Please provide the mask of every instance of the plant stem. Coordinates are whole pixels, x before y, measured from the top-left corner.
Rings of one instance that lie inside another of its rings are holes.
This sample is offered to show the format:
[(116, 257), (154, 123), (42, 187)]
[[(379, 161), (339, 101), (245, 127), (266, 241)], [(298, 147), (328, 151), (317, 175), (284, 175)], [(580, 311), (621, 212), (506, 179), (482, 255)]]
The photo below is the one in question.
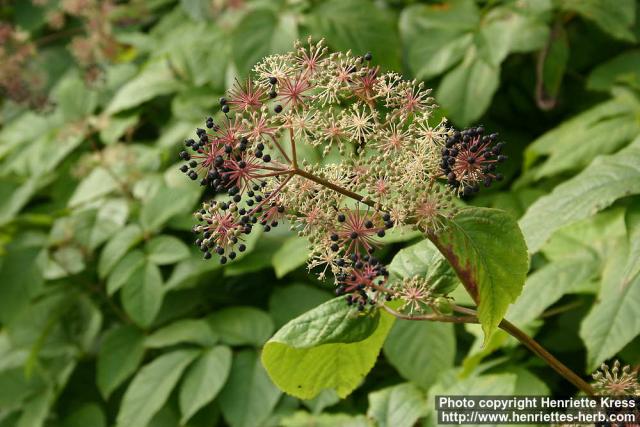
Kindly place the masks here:
[(294, 169), (297, 169), (298, 167), (296, 148), (296, 144), (295, 142), (293, 128), (289, 129), (290, 136), (290, 140), (292, 156), (292, 165)]
[[(589, 396), (594, 396), (596, 393), (590, 384), (585, 381), (578, 375), (557, 359), (536, 341), (523, 331), (504, 318), (499, 325), (500, 328), (515, 338), (535, 354), (543, 360), (560, 375), (579, 389)], [(454, 310), (460, 313), (477, 316), (477, 311), (459, 306), (454, 306)]]
[(283, 149), (282, 147), (277, 140), (273, 135), (270, 135), (271, 139), (276, 147), (287, 163), (292, 163), (289, 157)]
[(295, 168), (293, 172), (308, 179), (324, 186), (353, 199), (371, 207), (376, 207), (372, 201), (367, 200), (361, 195), (336, 185), (329, 181), (321, 177), (312, 174), (306, 171), (301, 169)]
[(417, 316), (407, 315), (399, 312), (391, 308), (386, 305), (382, 304), (381, 307), (386, 311), (395, 317), (405, 320), (418, 321), (433, 321), (449, 323), (478, 323), (477, 317), (471, 316), (465, 317), (447, 316), (449, 315), (430, 314)]

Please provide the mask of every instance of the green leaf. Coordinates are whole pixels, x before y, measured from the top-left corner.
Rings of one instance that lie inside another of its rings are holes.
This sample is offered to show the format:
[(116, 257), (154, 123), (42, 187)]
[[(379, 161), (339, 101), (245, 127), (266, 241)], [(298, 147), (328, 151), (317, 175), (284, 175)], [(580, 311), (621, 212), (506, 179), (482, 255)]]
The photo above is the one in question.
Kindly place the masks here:
[(10, 245), (7, 253), (0, 257), (0, 277), (2, 278), (0, 288), (0, 323), (4, 325), (9, 324), (28, 304), (32, 296), (36, 295), (43, 285), (43, 279), (39, 269), (36, 263), (36, 258), (40, 249), (36, 247), (23, 247)]
[(358, 386), (365, 376), (373, 366), (384, 341), (395, 319), (383, 311), (361, 316), (355, 308), (347, 306), (343, 298), (335, 298), (291, 321), (276, 333), (265, 345), (262, 356), (263, 363), (274, 383), (285, 392), (302, 399), (311, 399), (327, 388), (334, 388), (340, 397), (345, 397)]
[(635, 88), (640, 88), (640, 67), (637, 65), (640, 64), (640, 50), (635, 49), (625, 52), (597, 66), (590, 74), (587, 83), (587, 87), (593, 90), (608, 91), (617, 84), (626, 84)]
[(305, 264), (309, 256), (308, 242), (307, 239), (296, 236), (293, 236), (285, 241), (282, 245), (273, 255), (272, 262), (277, 278), (282, 278), (288, 273)]
[(513, 303), (520, 294), (525, 281), (528, 265), (527, 249), (521, 232), (516, 221), (511, 215), (499, 210), (484, 208), (469, 208), (463, 210), (452, 219), (445, 230), (431, 239), (451, 264), (468, 292), (478, 304), (478, 316), (485, 335), (485, 340), (491, 336), (504, 316), (510, 303)]
[(106, 287), (108, 296), (111, 296), (127, 283), (135, 272), (143, 266), (145, 262), (145, 257), (143, 252), (136, 249), (126, 254), (118, 263), (108, 277)]
[(587, 348), (587, 366), (590, 371), (594, 370), (603, 361), (612, 357), (634, 338), (640, 334), (640, 275), (636, 275), (632, 281), (624, 286), (620, 286), (616, 289), (611, 289), (607, 292), (600, 295), (600, 299), (584, 319), (580, 328), (580, 335)]
[[(225, 83), (226, 73), (230, 60), (233, 56), (231, 49), (228, 31), (219, 28), (214, 22), (208, 20), (200, 23), (187, 22), (172, 31), (165, 48), (170, 58), (173, 67), (183, 78), (194, 85), (193, 90), (188, 91), (183, 89), (178, 94), (178, 98), (187, 95), (192, 102), (198, 102), (199, 98), (209, 92), (204, 85), (210, 85), (218, 91), (225, 90)], [(174, 109), (174, 117), (192, 121), (198, 116), (186, 116), (186, 111), (176, 112)], [(216, 99), (210, 96), (205, 105), (210, 109), (216, 104)], [(200, 96), (190, 92), (199, 91)], [(194, 108), (187, 104), (188, 111)], [(206, 7), (211, 9), (211, 4), (207, 3)]]
[[(510, 52), (522, 52), (533, 51), (543, 47), (548, 37), (549, 31), (545, 22), (529, 10), (523, 10), (507, 7), (494, 7), (484, 18), (480, 30), (476, 38), (479, 56), (492, 65), (498, 67)], [(514, 10), (519, 10), (517, 14)]]
[(197, 356), (199, 352), (192, 350), (178, 350), (165, 354), (155, 359), (140, 370), (131, 383), (124, 394), (117, 418), (117, 427), (137, 427), (146, 426), (153, 416), (164, 404), (186, 368)]
[(255, 235), (253, 231), (244, 241), (247, 246), (247, 250), (239, 255), (234, 261), (226, 265), (224, 271), (224, 276), (236, 276), (259, 271), (272, 267), (271, 259), (273, 255), (282, 244), (283, 239), (275, 235), (263, 235), (261, 228), (255, 231)]
[(53, 96), (57, 104), (59, 111), (61, 111), (65, 121), (70, 122), (84, 118), (92, 113), (96, 107), (98, 102), (97, 92), (92, 90), (88, 90), (83, 80), (76, 74), (70, 73), (61, 80), (56, 86), (54, 90)]
[(200, 196), (200, 191), (192, 191), (181, 188), (177, 188), (161, 187), (155, 195), (143, 204), (140, 214), (140, 221), (143, 228), (148, 231), (156, 231), (162, 228), (164, 224), (176, 215), (189, 213)]
[(68, 203), (70, 207), (74, 207), (104, 196), (118, 188), (118, 184), (111, 175), (111, 174), (103, 168), (99, 167), (93, 170), (78, 186), (71, 197)]
[(133, 129), (139, 120), (139, 115), (129, 115), (121, 117), (115, 116), (105, 117), (106, 123), (100, 127), (100, 140), (109, 145), (114, 144), (128, 131)]
[(51, 388), (47, 388), (29, 399), (22, 407), (22, 415), (14, 427), (43, 427), (50, 410), (53, 401), (54, 401), (53, 391)]
[(534, 395), (541, 396), (549, 395), (550, 391), (546, 383), (524, 368), (518, 367), (512, 370), (517, 376), (515, 387), (513, 394), (516, 396), (530, 396)]
[(552, 261), (565, 259), (583, 255), (585, 251), (589, 252), (597, 258), (596, 263), (600, 264), (610, 256), (611, 251), (620, 239), (626, 239), (627, 231), (625, 224), (625, 209), (621, 206), (605, 210), (587, 218), (563, 227), (555, 232), (546, 244), (542, 247), (541, 252), (548, 260)]
[(443, 78), (436, 93), (436, 98), (452, 120), (462, 126), (467, 125), (477, 119), (486, 111), (499, 84), (500, 69), (485, 62), (484, 58), (474, 55), (468, 55), (466, 59)]
[[(192, 134), (194, 128), (202, 124), (198, 122), (192, 126), (188, 125), (198, 117), (205, 117), (210, 114), (212, 107), (212, 100), (219, 99), (221, 91), (202, 87), (189, 87), (191, 88), (180, 91), (173, 99), (171, 103), (171, 111), (174, 118), (179, 120), (181, 124), (187, 125), (188, 129), (180, 133), (179, 137)], [(184, 174), (175, 175), (182, 183), (186, 183)], [(166, 132), (162, 137), (169, 138), (172, 132)], [(171, 138), (171, 146), (175, 146), (175, 138)], [(208, 58), (216, 57), (208, 54)], [(204, 66), (201, 68), (205, 69), (208, 67)], [(207, 48), (203, 51), (206, 53)]]
[(293, 415), (286, 417), (281, 420), (281, 426), (284, 427), (374, 427), (373, 423), (363, 415), (354, 416), (340, 413), (332, 413), (312, 414), (302, 411), (296, 411)]
[(14, 218), (29, 201), (38, 189), (41, 184), (39, 177), (32, 177), (20, 185), (16, 182), (8, 179), (0, 178), (0, 225), (4, 225), (14, 219)]
[(173, 264), (190, 257), (190, 252), (185, 243), (173, 236), (162, 235), (154, 238), (147, 242), (145, 246), (145, 249), (147, 253), (148, 260), (158, 265), (162, 265)]
[(160, 310), (164, 296), (164, 292), (161, 272), (158, 266), (150, 262), (146, 262), (145, 264), (140, 266), (131, 276), (129, 281), (123, 286), (121, 294), (122, 305), (127, 314), (138, 324), (143, 327), (150, 326)]
[(522, 294), (510, 308), (506, 316), (511, 322), (523, 326), (533, 321), (549, 307), (560, 299), (565, 294), (571, 292), (573, 288), (597, 276), (600, 265), (599, 260), (590, 252), (584, 251), (576, 256), (567, 259), (559, 260), (550, 263), (537, 270), (527, 278)]
[(430, 240), (426, 239), (420, 242), (403, 249), (398, 252), (389, 265), (389, 269), (391, 280), (410, 278), (417, 276), (424, 277), (433, 289), (440, 294), (447, 294), (455, 289), (460, 283), (455, 272), (447, 261)]
[(557, 186), (551, 193), (538, 199), (527, 211), (520, 221), (521, 226), (531, 253), (538, 251), (554, 231), (564, 226), (588, 217), (612, 204), (615, 200), (627, 196), (640, 193), (640, 138), (637, 138), (634, 142), (624, 149), (613, 155), (599, 157), (581, 173)]
[(257, 353), (252, 350), (243, 350), (235, 355), (229, 377), (225, 386), (219, 396), (218, 400), (225, 420), (233, 427), (249, 427), (260, 425), (267, 418), (274, 408), (281, 394), (277, 387), (272, 383), (261, 364)]
[[(516, 374), (501, 374), (473, 375), (461, 378), (458, 372), (454, 371), (448, 371), (443, 377), (440, 382), (429, 390), (429, 396), (513, 396), (516, 390), (518, 378)], [(428, 417), (435, 422), (438, 418), (435, 399), (429, 399), (429, 412)], [(480, 426), (468, 423), (463, 425), (470, 427)]]
[(123, 86), (119, 89), (107, 107), (106, 112), (112, 114), (137, 106), (157, 96), (172, 93), (176, 91), (180, 88), (180, 84), (174, 75), (169, 63), (166, 58), (160, 57), (150, 61), (136, 77), (130, 80)]
[(192, 19), (196, 21), (206, 20), (211, 12), (211, 3), (205, 0), (180, 0), (180, 5), (187, 15)]
[[(517, 380), (516, 374), (509, 374), (505, 373), (501, 374), (473, 375), (463, 379), (459, 378), (454, 372), (449, 371), (438, 384), (428, 391), (432, 396), (441, 395), (476, 396), (480, 395), (493, 396), (508, 396), (514, 394)], [(435, 402), (433, 399), (432, 403), (431, 410), (435, 409)]]
[(433, 322), (423, 322), (403, 320), (397, 320), (394, 325), (384, 345), (384, 353), (389, 363), (397, 369), (401, 376), (426, 390), (435, 383), (440, 374), (453, 366), (456, 352), (456, 343), (454, 329), (452, 324)]
[(198, 279), (207, 274), (207, 273), (211, 273), (221, 268), (221, 264), (214, 262), (205, 262), (199, 257), (194, 256), (180, 262), (175, 266), (171, 275), (165, 285), (167, 291), (175, 289), (179, 289), (191, 287), (198, 283)]
[(181, 343), (192, 343), (207, 347), (211, 346), (217, 342), (218, 338), (211, 329), (209, 325), (205, 320), (197, 319), (181, 319), (156, 331), (145, 339), (145, 346), (151, 348), (157, 348), (166, 347)]
[(250, 307), (241, 307), (237, 306), (218, 311), (208, 316), (207, 321), (210, 326), (220, 337), (221, 341), (232, 346), (247, 345), (262, 346), (273, 332), (274, 328), (273, 322), (267, 313), (256, 308)]
[(407, 50), (407, 57), (408, 65), (418, 79), (428, 79), (445, 71), (463, 59), (464, 55), (473, 42), (473, 33), (477, 28), (480, 22), (480, 14), (474, 0), (454, 0), (444, 4), (411, 5), (403, 9), (399, 20), (400, 33)]
[(629, 208), (627, 215), (628, 239), (628, 245), (618, 244), (620, 250), (611, 254), (607, 261), (602, 279), (602, 284), (598, 300), (589, 313), (583, 320), (580, 330), (580, 335), (587, 348), (587, 361), (588, 369), (593, 370), (603, 361), (614, 356), (640, 334), (640, 263), (637, 258), (640, 251), (640, 211), (637, 203)]
[(309, 400), (303, 400), (302, 403), (310, 410), (315, 414), (319, 414), (326, 408), (330, 407), (341, 401), (334, 389), (325, 389), (314, 398)]
[(278, 287), (274, 290), (269, 299), (269, 311), (274, 321), (275, 325), (279, 328), (290, 320), (302, 314), (331, 299), (331, 294), (316, 287), (311, 285), (297, 284), (293, 284), (285, 287)]
[(623, 270), (621, 287), (627, 286), (634, 278), (640, 274), (640, 204), (636, 202), (633, 206), (628, 209), (626, 215), (626, 227), (628, 231), (629, 251), (627, 262)]
[(478, 371), (480, 363), (485, 359), (500, 349), (513, 344), (515, 340), (510, 341), (510, 337), (504, 330), (497, 330), (489, 340), (484, 339), (484, 334), (480, 325), (476, 324), (465, 324), (463, 329), (474, 337), (473, 342), (463, 360), (460, 376), (465, 377)]
[(344, 51), (350, 50), (356, 55), (372, 52), (375, 63), (379, 64), (388, 69), (398, 69), (400, 65), (399, 50), (395, 47), (399, 45), (399, 40), (393, 16), (387, 11), (378, 7), (374, 2), (367, 0), (328, 0), (317, 4), (312, 10), (309, 16), (309, 24), (312, 34), (322, 34), (333, 49)]
[(216, 397), (227, 379), (231, 368), (232, 354), (231, 350), (225, 346), (217, 346), (206, 351), (197, 359), (187, 372), (181, 385), (179, 398), (181, 414), (181, 424), (185, 424), (197, 411)]
[(634, 23), (636, 14), (636, 0), (560, 0), (559, 5), (564, 10), (576, 12), (586, 19), (594, 22), (597, 26), (614, 37), (625, 41), (634, 42), (636, 39), (630, 28)]
[(104, 412), (98, 404), (94, 403), (87, 403), (74, 410), (64, 421), (62, 427), (85, 427), (89, 426), (94, 427), (107, 427), (107, 421)]
[(366, 415), (376, 421), (378, 427), (411, 427), (415, 425), (418, 419), (426, 415), (427, 409), (427, 401), (426, 397), (422, 391), (414, 385), (410, 383), (405, 383), (385, 388), (369, 394), (369, 407)]
[(550, 32), (548, 23), (551, 6), (551, 2), (547, 0), (536, 0), (530, 1), (526, 0), (515, 3), (507, 4), (503, 7), (496, 7), (491, 10), (489, 22), (502, 22), (506, 32), (503, 36), (509, 39), (508, 53), (519, 53), (536, 51), (542, 48), (549, 36)]
[(98, 353), (97, 364), (97, 384), (104, 398), (108, 399), (112, 392), (128, 378), (132, 374), (135, 372), (142, 360), (144, 353), (143, 341), (145, 336), (136, 328), (132, 326), (119, 326), (112, 329), (106, 333)]
[(47, 280), (53, 280), (78, 274), (86, 268), (84, 260), (85, 255), (79, 246), (66, 245), (55, 249), (49, 250), (46, 256), (47, 261), (42, 273), (44, 278)]
[(42, 380), (35, 375), (27, 379), (23, 366), (13, 368), (0, 370), (0, 410), (5, 411), (20, 407), (26, 399), (43, 387)]
[(94, 249), (107, 240), (125, 225), (129, 214), (129, 206), (127, 201), (122, 198), (107, 199), (99, 208), (95, 218), (95, 222), (91, 231), (88, 246)]
[(234, 30), (232, 39), (232, 47), (235, 64), (242, 75), (246, 75), (253, 66), (264, 57), (274, 53), (280, 53), (288, 51), (292, 48), (294, 42), (297, 38), (297, 24), (294, 17), (286, 13), (276, 14), (272, 9), (260, 8), (249, 12), (238, 22)]
[[(612, 153), (624, 146), (640, 133), (640, 121), (636, 120), (640, 109), (640, 100), (630, 92), (619, 89), (612, 100), (601, 103), (584, 112), (574, 116), (559, 126), (544, 134), (525, 149), (525, 168), (531, 168), (527, 173), (530, 179), (536, 180), (565, 172), (580, 170), (589, 164), (593, 159), (599, 155)], [(530, 167), (542, 156), (547, 156), (544, 162), (534, 168)]]
[(101, 253), (98, 263), (98, 273), (101, 278), (105, 278), (112, 270), (120, 260), (131, 248), (139, 243), (143, 237), (143, 230), (136, 224), (131, 224), (126, 227), (115, 234), (105, 246)]

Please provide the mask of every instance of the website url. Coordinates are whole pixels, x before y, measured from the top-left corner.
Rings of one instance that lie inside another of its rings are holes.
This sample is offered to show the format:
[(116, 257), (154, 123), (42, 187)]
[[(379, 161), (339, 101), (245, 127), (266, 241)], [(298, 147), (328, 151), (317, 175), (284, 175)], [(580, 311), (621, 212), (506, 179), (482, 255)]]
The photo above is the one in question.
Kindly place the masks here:
[(438, 424), (458, 425), (465, 424), (541, 424), (564, 423), (589, 424), (597, 423), (616, 424), (635, 424), (637, 420), (637, 414), (633, 413), (614, 413), (592, 412), (563, 413), (561, 412), (538, 412), (534, 413), (530, 412), (525, 413), (512, 411), (502, 412), (462, 411), (463, 412), (439, 410), (438, 413)]

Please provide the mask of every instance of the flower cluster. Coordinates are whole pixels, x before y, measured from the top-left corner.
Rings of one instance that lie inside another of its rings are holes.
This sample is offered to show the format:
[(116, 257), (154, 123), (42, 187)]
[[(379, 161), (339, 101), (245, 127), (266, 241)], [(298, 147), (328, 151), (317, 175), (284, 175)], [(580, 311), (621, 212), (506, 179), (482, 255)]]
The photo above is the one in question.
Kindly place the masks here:
[(372, 63), (372, 54), (355, 55), (350, 52), (330, 52), (323, 42), (309, 42), (297, 44), (292, 52), (267, 57), (255, 66), (251, 75), (244, 81), (237, 80), (227, 95), (219, 100), (220, 112), (216, 118), (210, 116), (194, 138), (187, 139), (180, 156), (185, 162), (180, 168), (189, 178), (213, 190), (221, 199), (207, 203), (195, 216), (201, 222), (193, 229), (199, 236), (197, 242), (207, 258), (215, 251), (223, 263), (237, 256), (236, 247), (241, 251), (243, 237), (260, 225), (265, 232), (285, 220), (292, 229), (309, 241), (311, 248), (309, 268), (324, 277), (330, 272), (335, 279), (338, 293), (360, 308), (383, 299), (398, 297), (406, 301), (406, 311), (418, 312), (432, 296), (418, 279), (405, 283), (405, 291), (389, 285), (387, 269), (374, 255), (391, 229), (412, 228), (427, 234), (436, 234), (446, 227), (447, 219), (456, 214), (455, 197), (477, 191), (478, 182), (487, 185), (502, 178), (495, 165), (506, 159), (500, 152), (502, 145), (495, 134), (485, 135), (482, 127), (457, 132), (445, 120), (435, 121), (432, 113), (435, 106), (429, 90), (421, 82), (405, 80), (397, 73), (384, 73)]
[(621, 396), (640, 395), (640, 383), (637, 370), (632, 370), (630, 366), (621, 366), (620, 362), (616, 360), (610, 369), (607, 364), (603, 363), (598, 371), (593, 374), (594, 383), (594, 387), (599, 395), (612, 396)]
[(6, 23), (0, 23), (0, 96), (10, 99), (17, 103), (25, 104), (37, 109), (45, 107), (47, 103), (47, 97), (43, 94), (44, 78), (29, 66), (29, 61), (33, 59), (36, 53), (36, 45), (28, 38), (28, 34)]
[(89, 83), (94, 83), (102, 77), (102, 64), (115, 59), (120, 47), (113, 33), (113, 14), (117, 3), (113, 0), (61, 0), (56, 7), (49, 7), (50, 0), (31, 0), (34, 6), (45, 7), (45, 17), (50, 28), (54, 30), (62, 30), (66, 23), (71, 20), (77, 20), (82, 27), (82, 34), (73, 37), (68, 47), (70, 52), (84, 72), (85, 79)]

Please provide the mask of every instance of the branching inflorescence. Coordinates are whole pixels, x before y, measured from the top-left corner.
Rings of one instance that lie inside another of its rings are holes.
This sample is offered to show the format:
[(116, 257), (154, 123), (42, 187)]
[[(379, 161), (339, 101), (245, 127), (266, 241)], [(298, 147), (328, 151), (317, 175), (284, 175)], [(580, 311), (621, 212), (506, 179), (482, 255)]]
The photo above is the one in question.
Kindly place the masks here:
[[(224, 264), (246, 249), (244, 238), (260, 225), (267, 232), (285, 220), (299, 235), (308, 239), (311, 250), (309, 267), (324, 277), (331, 272), (336, 281), (336, 293), (362, 310), (369, 304), (394, 298), (404, 300), (403, 310), (413, 313), (428, 307), (437, 312), (436, 298), (422, 278), (409, 278), (403, 283), (390, 284), (387, 269), (374, 255), (388, 230), (399, 227), (417, 229), (424, 233), (436, 234), (446, 226), (446, 220), (456, 213), (454, 197), (476, 193), (478, 189), (502, 178), (496, 170), (497, 163), (506, 160), (496, 134), (485, 135), (483, 127), (454, 131), (445, 120), (433, 121), (434, 102), (422, 82), (404, 80), (397, 73), (382, 73), (372, 62), (372, 54), (354, 55), (350, 52), (330, 53), (321, 41), (313, 44), (310, 39), (306, 45), (297, 43), (293, 52), (268, 57), (254, 67), (252, 76), (244, 81), (236, 81), (226, 97), (220, 99), (221, 119), (208, 118), (203, 129), (196, 130), (197, 138), (185, 140), (186, 150), (179, 153), (185, 163), (180, 169), (191, 179), (228, 197), (206, 203), (195, 215), (200, 222), (193, 230), (199, 235), (196, 243), (208, 259), (215, 253)], [(310, 161), (309, 151), (314, 151), (319, 161)]]

